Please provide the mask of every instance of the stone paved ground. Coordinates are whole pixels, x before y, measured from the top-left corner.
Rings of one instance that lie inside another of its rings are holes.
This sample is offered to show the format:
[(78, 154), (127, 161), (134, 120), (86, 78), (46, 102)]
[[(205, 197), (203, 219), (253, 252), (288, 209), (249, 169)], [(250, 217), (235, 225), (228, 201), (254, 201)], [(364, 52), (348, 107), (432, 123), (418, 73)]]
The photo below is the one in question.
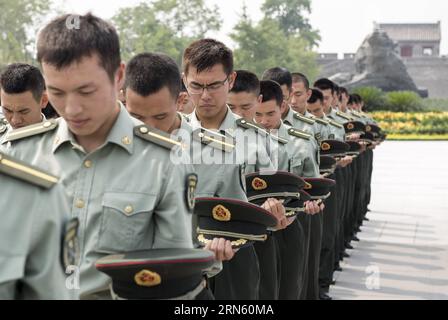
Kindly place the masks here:
[(448, 299), (448, 142), (391, 142), (386, 142), (375, 150), (372, 189), (371, 211), (368, 215), (370, 222), (365, 222), (358, 236), (361, 242), (351, 242), (355, 248), (347, 251), (351, 256), (341, 264), (343, 271), (335, 273), (336, 285), (330, 288), (330, 295), (335, 299)]

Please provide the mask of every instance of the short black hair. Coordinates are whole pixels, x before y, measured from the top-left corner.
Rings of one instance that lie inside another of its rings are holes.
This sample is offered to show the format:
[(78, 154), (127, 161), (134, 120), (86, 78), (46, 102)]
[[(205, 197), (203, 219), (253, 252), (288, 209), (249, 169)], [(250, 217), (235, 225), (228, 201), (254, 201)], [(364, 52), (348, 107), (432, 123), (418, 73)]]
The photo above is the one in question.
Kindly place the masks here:
[(357, 103), (355, 104), (359, 104), (363, 101), (361, 96), (358, 94), (354, 93), (349, 96), (349, 99), (348, 104), (353, 105), (351, 104)]
[(339, 87), (339, 92), (342, 96), (342, 94), (346, 94), (348, 96), (349, 94), (347, 88), (343, 87)]
[(333, 81), (334, 88), (334, 92), (338, 93), (336, 94), (339, 95), (340, 91), (340, 87), (335, 83)]
[(15, 63), (9, 65), (5, 68), (1, 74), (0, 79), (0, 84), (3, 91), (8, 94), (20, 94), (29, 91), (32, 93), (34, 99), (39, 103), (41, 99), (45, 88), (45, 84), (44, 79), (39, 69), (31, 65), (22, 63)]
[(308, 103), (317, 103), (315, 102), (320, 101), (322, 105), (323, 104), (324, 98), (322, 92), (320, 90), (313, 88), (311, 89), (312, 93), (309, 99), (308, 98)]
[(270, 80), (264, 80), (260, 81), (260, 93), (262, 96), (262, 102), (266, 102), (268, 101), (275, 100), (277, 105), (281, 106), (283, 102), (283, 94), (282, 90), (280, 86), (277, 82)]
[(37, 60), (41, 63), (47, 63), (59, 69), (61, 69), (92, 55), (97, 54), (101, 65), (107, 73), (111, 81), (113, 81), (115, 74), (121, 63), (119, 38), (115, 29), (111, 24), (89, 13), (85, 15), (77, 15), (65, 14), (53, 20), (43, 28), (38, 37), (37, 44)]
[(132, 90), (141, 96), (145, 97), (158, 92), (165, 87), (167, 87), (172, 97), (176, 99), (179, 95), (181, 88), (181, 77), (179, 69), (175, 61), (167, 55), (158, 53), (141, 53), (131, 59), (128, 63), (126, 69), (126, 87)]
[(363, 100), (362, 96), (356, 93), (353, 94), (353, 95), (359, 103), (363, 102)]
[(225, 72), (228, 76), (232, 73), (234, 68), (233, 53), (225, 44), (216, 40), (207, 38), (199, 40), (192, 43), (185, 50), (183, 56), (183, 71), (186, 76), (190, 66), (195, 67), (198, 73), (208, 70), (219, 64), (222, 64)]
[(236, 72), (237, 76), (232, 89), (231, 88), (231, 92), (238, 93), (243, 92), (252, 93), (256, 95), (257, 97), (260, 93), (260, 82), (257, 76), (253, 73), (249, 71), (243, 70), (236, 70)]
[(310, 88), (310, 83), (308, 79), (304, 74), (297, 72), (291, 74), (292, 78), (292, 83), (298, 83), (302, 82), (304, 85), (306, 90), (309, 90)]
[(314, 83), (314, 87), (321, 90), (331, 90), (332, 95), (333, 94), (335, 90), (335, 84), (330, 80), (326, 78), (321, 78)]
[(290, 71), (285, 68), (278, 67), (274, 67), (269, 69), (264, 72), (262, 76), (262, 80), (272, 80), (278, 83), (280, 86), (285, 85), (287, 86), (288, 90), (292, 90), (292, 77)]

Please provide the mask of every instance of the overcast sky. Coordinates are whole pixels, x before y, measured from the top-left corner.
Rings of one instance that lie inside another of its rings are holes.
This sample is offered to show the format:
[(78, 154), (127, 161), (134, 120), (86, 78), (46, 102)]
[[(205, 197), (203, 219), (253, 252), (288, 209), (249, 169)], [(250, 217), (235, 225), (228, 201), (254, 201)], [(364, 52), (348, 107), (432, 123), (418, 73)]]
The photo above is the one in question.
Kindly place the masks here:
[[(402, 0), (312, 0), (312, 13), (309, 18), (313, 27), (319, 30), (322, 38), (318, 51), (323, 52), (348, 53), (355, 52), (367, 34), (373, 30), (373, 22), (392, 22), (396, 23), (403, 22), (436, 22), (440, 20), (442, 24), (442, 43), (441, 54), (448, 54), (448, 0), (426, 0), (422, 1)], [(90, 10), (96, 14), (108, 19), (121, 7), (130, 6), (141, 2), (141, 0), (112, 0), (104, 1), (82, 0), (55, 0), (61, 2), (66, 10), (78, 13), (83, 13)], [(238, 19), (242, 4), (242, 0), (206, 0), (206, 2), (219, 5), (224, 24), (221, 33), (212, 35), (231, 45), (228, 34)], [(250, 14), (255, 20), (260, 18), (260, 7), (264, 0), (246, 0)]]

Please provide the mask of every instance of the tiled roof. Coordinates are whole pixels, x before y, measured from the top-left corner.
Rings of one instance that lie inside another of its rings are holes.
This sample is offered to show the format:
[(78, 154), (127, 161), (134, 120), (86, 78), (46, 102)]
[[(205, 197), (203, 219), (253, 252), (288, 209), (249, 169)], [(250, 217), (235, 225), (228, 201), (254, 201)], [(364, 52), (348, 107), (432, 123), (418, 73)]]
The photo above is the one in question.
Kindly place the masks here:
[(441, 28), (440, 23), (430, 24), (390, 24), (384, 23), (379, 25), (380, 29), (384, 30), (389, 36), (389, 37), (395, 41), (441, 41)]

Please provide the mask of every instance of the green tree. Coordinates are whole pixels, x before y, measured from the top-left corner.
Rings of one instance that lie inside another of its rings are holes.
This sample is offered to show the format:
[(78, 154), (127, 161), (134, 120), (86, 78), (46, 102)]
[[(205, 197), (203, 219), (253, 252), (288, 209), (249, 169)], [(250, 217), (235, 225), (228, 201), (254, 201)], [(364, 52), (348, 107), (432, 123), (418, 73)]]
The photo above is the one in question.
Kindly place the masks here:
[(315, 54), (309, 49), (307, 41), (297, 34), (292, 34), (286, 36), (278, 23), (272, 19), (264, 19), (255, 24), (247, 15), (247, 9), (245, 6), (239, 22), (234, 28), (233, 32), (230, 36), (236, 42), (236, 48), (234, 52), (236, 68), (249, 70), (255, 72), (260, 76), (267, 68), (278, 66), (286, 67), (293, 72), (298, 71), (305, 73), (312, 79), (316, 77), (318, 73), (317, 66), (315, 60)]
[(190, 37), (201, 38), (205, 36), (208, 31), (213, 30), (220, 30), (222, 23), (217, 13), (219, 8), (215, 5), (210, 7), (205, 6), (204, 0), (158, 0), (154, 3), (154, 7), (161, 21), (165, 21), (172, 31), (173, 29), (178, 37)]
[(122, 51), (122, 57), (126, 61), (139, 53), (147, 51), (156, 52), (162, 52), (172, 57), (180, 65), (185, 47), (191, 42), (197, 39), (204, 37), (208, 31), (220, 30), (221, 22), (215, 10), (205, 7), (204, 0), (159, 0), (152, 2), (143, 2), (134, 7), (123, 8), (119, 10), (112, 20), (119, 33)]
[(36, 34), (39, 26), (42, 21), (43, 17), (49, 13), (52, 2), (49, 0), (0, 0), (0, 64), (7, 64), (17, 62), (34, 63), (33, 51)]
[(306, 15), (307, 14), (311, 13), (311, 0), (265, 0), (261, 8), (265, 19), (270, 19), (278, 21), (280, 27), (286, 36), (293, 34), (295, 35), (299, 35), (307, 41), (311, 47), (315, 46), (320, 39), (320, 36), (318, 31), (312, 28)]

